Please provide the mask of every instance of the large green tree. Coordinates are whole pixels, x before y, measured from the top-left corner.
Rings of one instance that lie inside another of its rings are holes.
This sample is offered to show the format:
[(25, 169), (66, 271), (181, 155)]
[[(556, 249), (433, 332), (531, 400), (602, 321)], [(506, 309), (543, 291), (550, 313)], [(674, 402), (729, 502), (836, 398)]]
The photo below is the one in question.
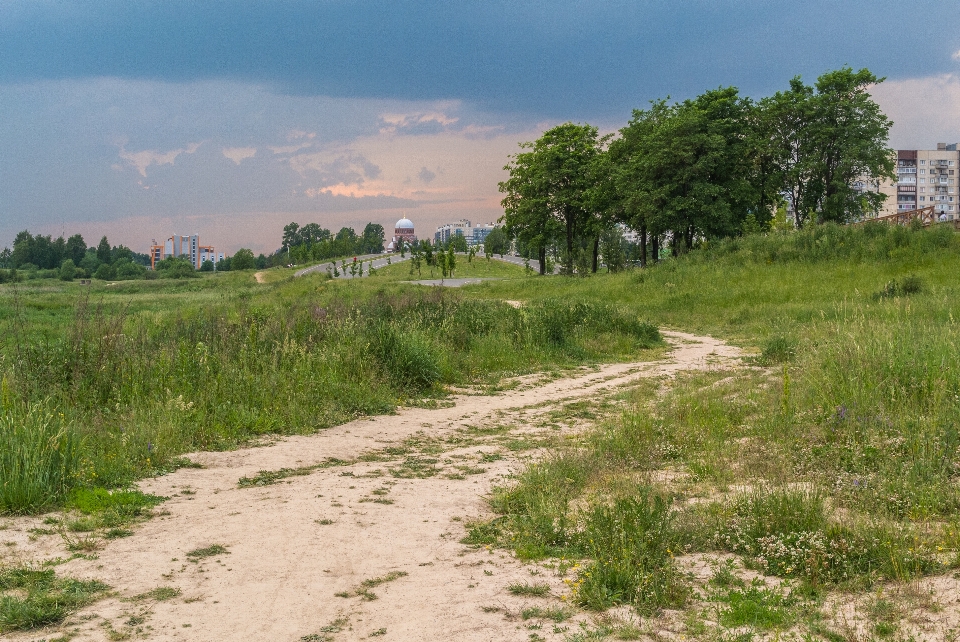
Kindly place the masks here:
[(591, 206), (590, 188), (594, 179), (593, 163), (600, 152), (602, 143), (595, 126), (565, 123), (548, 130), (534, 143), (522, 143), (520, 147), (532, 150), (516, 154), (505, 168), (510, 174), (510, 179), (499, 184), (500, 191), (505, 194), (502, 204), (505, 212), (503, 220), (508, 231), (524, 243), (538, 248), (541, 275), (545, 270), (545, 250), (552, 237), (560, 232), (565, 242), (567, 268), (571, 268), (574, 255), (574, 241), (579, 233), (588, 231), (587, 221)]
[(865, 68), (858, 71), (846, 67), (822, 74), (813, 87), (804, 85), (799, 77), (791, 79), (789, 91), (780, 92), (761, 102), (763, 125), (770, 132), (769, 144), (777, 171), (782, 178), (782, 187), (794, 209), (795, 224), (798, 228), (811, 220), (815, 222), (856, 220), (879, 208), (885, 196), (874, 190), (863, 190), (859, 185), (875, 183), (884, 178), (894, 178), (894, 155), (888, 144), (889, 132), (892, 124), (869, 94), (870, 87), (883, 81)]
[(385, 232), (382, 225), (370, 222), (365, 227), (362, 234), (362, 248), (361, 252), (366, 254), (375, 253), (382, 253), (384, 249), (385, 237)]

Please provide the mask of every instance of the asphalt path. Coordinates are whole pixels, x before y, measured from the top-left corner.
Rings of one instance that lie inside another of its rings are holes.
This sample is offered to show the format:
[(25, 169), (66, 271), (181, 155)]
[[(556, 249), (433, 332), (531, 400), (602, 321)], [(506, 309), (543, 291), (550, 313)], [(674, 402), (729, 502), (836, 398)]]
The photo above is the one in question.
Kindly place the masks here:
[[(379, 269), (388, 265), (410, 260), (411, 256), (408, 252), (402, 259), (398, 253), (388, 255), (378, 254), (361, 255), (356, 257), (357, 262), (363, 262), (363, 275), (368, 275), (370, 266)], [(299, 270), (294, 275), (298, 277), (317, 272), (322, 273), (326, 272), (328, 267), (332, 270), (333, 261), (329, 261)], [(525, 258), (511, 255), (498, 255), (494, 254), (493, 259), (520, 266), (525, 266)], [(342, 270), (342, 261), (335, 261), (339, 275), (334, 278), (347, 279), (355, 278), (349, 273), (350, 265), (353, 261), (353, 257), (346, 261), (347, 271)], [(530, 260), (530, 268), (537, 271), (539, 263), (535, 260)], [(461, 256), (467, 256), (463, 253), (457, 254)], [(477, 257), (483, 257), (479, 253)]]

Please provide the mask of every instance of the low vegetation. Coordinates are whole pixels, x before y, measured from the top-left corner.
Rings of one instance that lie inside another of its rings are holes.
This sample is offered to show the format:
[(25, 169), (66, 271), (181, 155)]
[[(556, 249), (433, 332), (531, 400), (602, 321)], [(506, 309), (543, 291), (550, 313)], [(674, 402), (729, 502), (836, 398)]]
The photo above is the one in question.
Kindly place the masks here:
[(497, 381), (501, 376), (604, 359), (632, 358), (637, 350), (660, 344), (657, 328), (640, 320), (634, 312), (608, 303), (549, 302), (521, 310), (500, 301), (473, 300), (455, 291), (410, 289), (403, 285), (330, 282), (320, 275), (254, 289), (238, 278), (227, 277), (218, 284), (170, 285), (136, 282), (79, 296), (72, 289), (22, 291), (18, 285), (3, 290), (4, 344), (0, 366), (0, 432), (12, 447), (0, 453), (0, 464), (6, 483), (0, 493), (0, 512), (39, 512), (62, 504), (72, 488), (122, 488), (137, 478), (181, 466), (180, 454), (199, 449), (224, 449), (264, 434), (303, 434), (362, 415), (390, 412), (396, 405), (441, 396), (445, 385)]
[[(79, 299), (72, 284), (4, 286), (0, 291), (3, 337), (0, 430), (11, 447), (0, 452), (4, 481), (0, 511), (29, 514), (63, 506), (107, 529), (108, 515), (148, 510), (159, 498), (127, 497), (121, 489), (139, 477), (181, 466), (180, 454), (199, 448), (229, 448), (267, 433), (307, 433), (363, 414), (389, 412), (399, 404), (435, 404), (447, 385), (495, 384), (506, 375), (607, 360), (636, 359), (639, 350), (661, 345), (656, 325), (716, 335), (743, 346), (748, 355), (738, 368), (710, 370), (639, 384), (599, 414), (581, 418), (598, 424), (569, 438), (538, 442), (538, 459), (494, 490), (489, 501), (495, 516), (468, 525), (467, 545), (507, 548), (524, 560), (550, 560), (568, 582), (560, 598), (590, 612), (626, 604), (645, 616), (683, 608), (687, 634), (703, 639), (788, 630), (839, 640), (822, 613), (829, 595), (875, 592), (959, 567), (960, 353), (957, 335), (960, 239), (950, 227), (919, 229), (872, 224), (854, 227), (810, 226), (798, 232), (775, 232), (716, 242), (648, 269), (586, 278), (528, 277), (490, 281), (458, 291), (418, 288), (383, 279), (331, 282), (321, 275), (260, 286), (227, 274), (212, 287), (204, 281), (130, 283)], [(435, 452), (422, 448), (390, 453), (393, 477), (425, 477), (445, 472)], [(263, 472), (240, 481), (241, 486), (269, 485), (337, 462)], [(639, 634), (624, 623), (571, 632), (571, 640)], [(706, 559), (731, 559), (703, 581), (690, 579), (690, 563)], [(877, 596), (875, 630), (891, 635), (891, 617)], [(547, 584), (519, 584), (506, 589), (535, 599)], [(361, 585), (344, 595), (374, 600), (372, 586)], [(556, 619), (546, 597), (533, 618)]]
[[(642, 305), (648, 318), (732, 338), (756, 350), (744, 369), (681, 375), (664, 389), (651, 384), (635, 388), (620, 414), (551, 452), (493, 493), (490, 503), (499, 518), (471, 525), (466, 543), (505, 546), (527, 559), (559, 558), (584, 560), (572, 568), (567, 598), (591, 610), (629, 603), (647, 614), (687, 604), (692, 609), (700, 598), (683, 572), (686, 556), (733, 552), (749, 568), (789, 583), (794, 592), (781, 594), (766, 586), (723, 589), (720, 628), (786, 629), (798, 624), (822, 636), (822, 626), (807, 612), (823, 600), (823, 589), (861, 590), (887, 582), (909, 581), (960, 566), (957, 423), (960, 389), (955, 320), (960, 313), (957, 287), (950, 276), (960, 258), (960, 240), (949, 227), (926, 230), (869, 225), (853, 228), (826, 226), (724, 242), (642, 272), (587, 281), (551, 280), (537, 285), (537, 298), (579, 295), (579, 300), (616, 300), (622, 305)], [(523, 299), (530, 293), (523, 281), (485, 286), (486, 296)]]

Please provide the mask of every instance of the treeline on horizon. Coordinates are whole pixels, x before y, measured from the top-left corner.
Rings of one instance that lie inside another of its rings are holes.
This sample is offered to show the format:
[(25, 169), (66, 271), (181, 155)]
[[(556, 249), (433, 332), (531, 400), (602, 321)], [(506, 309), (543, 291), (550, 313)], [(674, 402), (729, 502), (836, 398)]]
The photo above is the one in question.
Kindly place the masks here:
[(793, 205), (793, 227), (800, 228), (809, 223), (848, 223), (877, 213), (885, 197), (877, 191), (881, 180), (895, 178), (893, 150), (887, 146), (891, 124), (867, 91), (882, 80), (866, 69), (855, 71), (849, 67), (822, 74), (811, 87), (796, 76), (787, 89), (757, 101), (741, 96), (735, 87), (719, 87), (682, 102), (652, 101), (648, 108), (634, 110), (631, 120), (616, 135), (600, 136), (596, 126), (566, 123), (546, 131), (538, 140), (519, 145), (525, 150), (513, 156), (505, 168), (510, 178), (500, 183), (505, 227), (521, 254), (539, 260), (542, 274), (552, 254), (569, 274), (597, 271), (604, 245), (618, 252), (621, 225), (638, 232), (639, 262), (656, 261), (666, 252), (676, 255), (713, 240), (767, 230), (775, 221), (786, 225), (787, 205)]
[(383, 253), (385, 241), (385, 231), (382, 225), (371, 222), (367, 223), (362, 233), (358, 235), (356, 231), (349, 227), (343, 227), (335, 234), (316, 223), (309, 223), (301, 226), (294, 221), (283, 227), (283, 234), (280, 249), (273, 255), (267, 258), (267, 263), (264, 267), (288, 263), (302, 263), (356, 255)]
[(13, 249), (5, 248), (0, 252), (0, 283), (21, 281), (25, 279), (59, 279), (68, 281), (76, 279), (124, 280), (197, 277), (202, 272), (260, 269), (291, 263), (382, 252), (384, 248), (384, 230), (382, 225), (368, 222), (362, 235), (345, 226), (336, 235), (314, 223), (300, 227), (296, 222), (285, 226), (282, 247), (271, 254), (255, 256), (252, 250), (244, 248), (216, 263), (204, 261), (198, 271), (188, 259), (181, 257), (167, 257), (157, 263), (154, 271), (149, 270), (150, 256), (123, 246), (111, 246), (104, 235), (97, 246), (87, 246), (81, 234), (76, 234), (65, 240), (62, 236), (56, 239), (49, 235), (33, 234), (28, 230), (21, 231), (14, 240)]
[(104, 235), (96, 246), (88, 246), (81, 234), (75, 234), (66, 239), (62, 235), (54, 240), (51, 235), (31, 234), (27, 229), (17, 234), (12, 249), (5, 247), (0, 253), (0, 283), (25, 278), (62, 278), (66, 280), (77, 278), (112, 278), (142, 278), (150, 261), (148, 254), (138, 253), (123, 245), (112, 246)]

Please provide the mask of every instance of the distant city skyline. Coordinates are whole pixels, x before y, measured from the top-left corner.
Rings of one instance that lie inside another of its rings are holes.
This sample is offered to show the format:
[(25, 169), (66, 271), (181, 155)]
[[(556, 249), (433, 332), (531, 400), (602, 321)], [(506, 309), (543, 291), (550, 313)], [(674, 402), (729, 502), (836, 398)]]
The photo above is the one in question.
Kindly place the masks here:
[[(874, 89), (875, 98), (895, 123), (890, 143), (893, 149), (925, 149), (960, 141), (960, 14), (933, 0), (920, 0), (908, 11), (890, 0), (836, 2), (770, 3), (763, 0), (696, 0), (671, 4), (615, 0), (595, 2), (436, 2), (333, 0), (329, 2), (230, 0), (212, 5), (175, 0), (163, 3), (75, 0), (53, 3), (12, 0), (0, 6), (0, 246), (10, 246), (18, 230), (54, 235), (79, 233), (92, 245), (102, 236), (140, 252), (172, 232), (199, 234), (230, 255), (242, 246), (264, 254), (279, 247), (284, 224), (314, 222), (332, 230), (375, 222), (388, 229), (404, 215), (425, 231), (454, 220), (495, 221), (501, 214), (497, 186), (509, 155), (550, 127), (564, 121), (588, 122), (609, 133), (625, 125), (633, 109), (665, 96), (680, 100), (721, 85), (734, 85), (755, 99), (785, 88), (795, 74), (811, 84), (821, 72), (845, 66), (865, 67), (888, 80)], [(923, 42), (891, 53), (895, 42)], [(930, 37), (930, 15), (937, 15), (937, 36)]]

